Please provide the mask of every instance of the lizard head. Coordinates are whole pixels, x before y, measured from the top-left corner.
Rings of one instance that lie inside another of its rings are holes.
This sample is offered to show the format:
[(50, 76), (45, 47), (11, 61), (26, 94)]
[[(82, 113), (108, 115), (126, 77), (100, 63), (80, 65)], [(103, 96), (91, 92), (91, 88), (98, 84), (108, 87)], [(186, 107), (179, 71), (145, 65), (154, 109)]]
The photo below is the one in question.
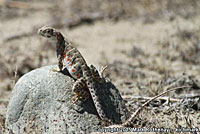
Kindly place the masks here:
[(60, 32), (59, 32), (55, 29), (51, 27), (47, 26), (45, 26), (41, 27), (38, 31), (38, 34), (44, 37), (50, 38), (52, 40), (57, 41), (58, 37), (60, 34)]

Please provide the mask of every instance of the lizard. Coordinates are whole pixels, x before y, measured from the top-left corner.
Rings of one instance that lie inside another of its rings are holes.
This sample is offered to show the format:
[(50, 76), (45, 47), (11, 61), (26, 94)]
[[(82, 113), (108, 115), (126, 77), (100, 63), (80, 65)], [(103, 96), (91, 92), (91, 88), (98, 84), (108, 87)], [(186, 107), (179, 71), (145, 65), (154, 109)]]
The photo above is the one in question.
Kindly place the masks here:
[[(48, 26), (44, 26), (37, 30), (39, 35), (47, 38), (53, 41), (56, 46), (56, 50), (58, 62), (58, 65), (59, 71), (63, 71), (63, 67), (67, 69), (70, 75), (76, 80), (73, 86), (72, 91), (74, 95), (75, 93), (77, 99), (75, 100), (83, 99), (87, 99), (90, 95), (92, 99), (99, 117), (100, 117), (100, 119), (107, 123), (111, 124), (112, 122), (106, 115), (100, 103), (100, 100), (96, 90), (95, 81), (100, 82), (98, 83), (103, 83), (104, 81), (103, 77), (101, 76), (93, 65), (88, 66), (85, 60), (82, 55), (76, 47), (72, 46), (70, 42), (65, 38), (61, 32), (54, 28)], [(88, 91), (83, 89), (86, 88), (88, 89)]]

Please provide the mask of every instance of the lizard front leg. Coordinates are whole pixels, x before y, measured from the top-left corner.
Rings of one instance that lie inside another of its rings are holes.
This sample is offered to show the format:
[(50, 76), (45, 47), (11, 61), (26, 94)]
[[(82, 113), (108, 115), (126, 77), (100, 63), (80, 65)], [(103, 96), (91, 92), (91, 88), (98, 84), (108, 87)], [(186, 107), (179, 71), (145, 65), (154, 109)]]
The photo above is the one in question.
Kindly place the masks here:
[(58, 63), (59, 71), (61, 72), (63, 68), (63, 56), (59, 55), (58, 56)]
[(59, 70), (58, 70), (54, 68), (51, 70), (54, 72), (62, 72), (63, 66), (63, 59), (61, 55), (58, 55), (58, 66)]

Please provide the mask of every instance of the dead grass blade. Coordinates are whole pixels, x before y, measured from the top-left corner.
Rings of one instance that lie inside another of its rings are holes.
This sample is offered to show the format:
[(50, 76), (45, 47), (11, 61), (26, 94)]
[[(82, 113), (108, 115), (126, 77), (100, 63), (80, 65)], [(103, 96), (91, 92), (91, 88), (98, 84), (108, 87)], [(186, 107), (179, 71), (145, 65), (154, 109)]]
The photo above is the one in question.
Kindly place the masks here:
[(123, 122), (122, 126), (129, 126), (131, 123), (141, 111), (143, 108), (151, 102), (163, 95), (169, 92), (183, 88), (189, 88), (192, 86), (182, 86), (180, 87), (176, 87), (163, 92), (154, 97), (146, 102), (132, 114), (130, 118), (124, 123)]

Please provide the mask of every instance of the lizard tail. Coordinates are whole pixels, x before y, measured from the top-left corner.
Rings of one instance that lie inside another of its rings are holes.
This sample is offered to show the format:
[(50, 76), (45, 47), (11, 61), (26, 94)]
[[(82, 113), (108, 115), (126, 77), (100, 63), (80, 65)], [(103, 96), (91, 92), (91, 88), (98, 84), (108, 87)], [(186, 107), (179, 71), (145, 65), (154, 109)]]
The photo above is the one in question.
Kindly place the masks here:
[(83, 72), (83, 76), (85, 77), (86, 83), (88, 87), (90, 94), (92, 98), (98, 114), (101, 119), (108, 122), (111, 122), (106, 116), (104, 111), (103, 110), (101, 103), (100, 105), (100, 100), (98, 96), (94, 80), (91, 72), (89, 67), (88, 66), (84, 66), (83, 68), (82, 66)]

